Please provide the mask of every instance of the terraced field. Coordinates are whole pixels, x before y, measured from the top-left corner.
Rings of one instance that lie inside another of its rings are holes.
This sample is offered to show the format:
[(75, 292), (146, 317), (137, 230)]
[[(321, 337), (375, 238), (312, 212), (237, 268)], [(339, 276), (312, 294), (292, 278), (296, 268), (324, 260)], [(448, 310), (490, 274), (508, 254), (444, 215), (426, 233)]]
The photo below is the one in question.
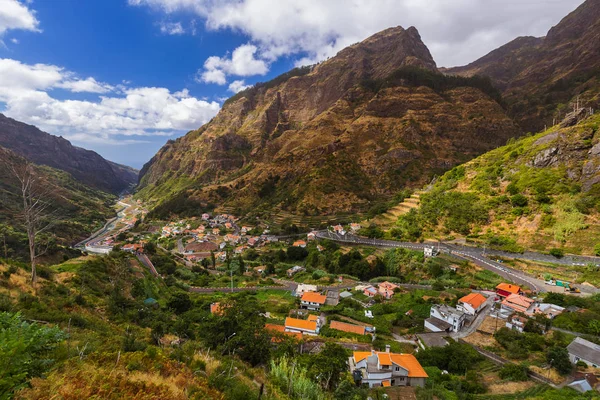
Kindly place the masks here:
[(424, 193), (423, 191), (419, 191), (414, 193), (408, 198), (402, 202), (395, 206), (391, 208), (385, 213), (378, 216), (369, 221), (369, 223), (374, 223), (385, 229), (391, 226), (397, 221), (398, 217), (407, 213), (412, 209), (417, 208), (420, 203), (420, 195)]

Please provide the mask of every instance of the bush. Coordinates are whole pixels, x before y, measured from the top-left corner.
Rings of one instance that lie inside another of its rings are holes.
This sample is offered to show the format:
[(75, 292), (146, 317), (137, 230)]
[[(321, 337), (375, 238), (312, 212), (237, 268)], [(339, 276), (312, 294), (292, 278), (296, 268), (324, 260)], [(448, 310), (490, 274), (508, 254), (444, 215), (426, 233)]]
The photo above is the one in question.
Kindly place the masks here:
[(521, 194), (514, 194), (516, 195), (511, 196), (510, 200), (512, 205), (515, 207), (523, 207), (527, 206), (528, 202), (528, 198)]
[(564, 252), (562, 249), (558, 248), (552, 248), (549, 252), (549, 254), (557, 258), (561, 258), (564, 256)]
[(519, 382), (528, 380), (528, 374), (527, 376), (528, 369), (522, 365), (512, 364), (508, 363), (510, 364), (505, 364), (499, 372), (499, 375), (501, 379)]

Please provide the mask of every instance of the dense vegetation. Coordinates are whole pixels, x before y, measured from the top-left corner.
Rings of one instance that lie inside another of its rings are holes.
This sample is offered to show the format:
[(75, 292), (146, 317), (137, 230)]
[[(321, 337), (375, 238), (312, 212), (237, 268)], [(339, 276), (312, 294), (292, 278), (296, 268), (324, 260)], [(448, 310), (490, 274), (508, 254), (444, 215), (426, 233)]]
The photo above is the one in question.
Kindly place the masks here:
[(377, 92), (382, 89), (390, 87), (403, 86), (409, 86), (416, 87), (423, 86), (428, 87), (440, 94), (459, 87), (470, 87), (478, 89), (489, 96), (500, 104), (503, 104), (501, 92), (494, 86), (488, 77), (478, 76), (465, 77), (461, 76), (447, 75), (422, 68), (413, 66), (405, 66), (398, 69), (385, 78), (380, 80), (372, 79), (366, 79), (361, 82), (362, 86), (372, 91)]
[[(574, 127), (559, 129), (553, 128), (536, 136), (511, 141), (506, 145), (449, 171), (439, 178), (431, 190), (421, 196), (421, 207), (400, 217), (396, 225), (390, 232), (391, 237), (407, 240), (417, 240), (423, 237), (442, 238), (450, 239), (459, 236), (503, 250), (521, 252), (525, 247), (546, 251), (554, 248), (553, 253), (559, 256), (566, 252), (594, 254), (597, 243), (593, 241), (596, 226), (590, 223), (600, 211), (599, 190), (598, 185), (592, 184), (585, 188), (586, 182), (575, 178), (574, 172), (585, 164), (600, 123), (600, 117), (594, 116)], [(546, 161), (547, 154), (562, 154)]]

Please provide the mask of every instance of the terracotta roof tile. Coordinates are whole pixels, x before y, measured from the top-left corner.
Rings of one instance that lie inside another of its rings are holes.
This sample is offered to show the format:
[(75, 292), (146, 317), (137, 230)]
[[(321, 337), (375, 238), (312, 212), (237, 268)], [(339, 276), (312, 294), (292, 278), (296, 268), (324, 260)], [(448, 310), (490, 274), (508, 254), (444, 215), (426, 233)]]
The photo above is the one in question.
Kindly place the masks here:
[(500, 284), (496, 286), (496, 289), (505, 291), (510, 293), (517, 294), (518, 294), (521, 289), (519, 286), (506, 283), (500, 283)]
[(285, 327), (288, 328), (298, 329), (305, 330), (316, 331), (317, 327), (317, 323), (314, 321), (303, 320), (289, 317), (287, 317), (285, 321)]
[(308, 302), (312, 302), (321, 304), (325, 304), (326, 299), (327, 297), (318, 293), (314, 292), (305, 292), (302, 296), (301, 300), (304, 301)]
[(330, 326), (331, 329), (334, 329), (339, 330), (344, 332), (353, 333), (361, 335), (365, 335), (365, 327), (363, 326), (355, 325), (342, 322), (338, 321), (331, 321)]
[(474, 309), (476, 309), (482, 305), (486, 300), (484, 296), (479, 293), (469, 293), (471, 294), (465, 296), (460, 299), (459, 298), (459, 302), (467, 303), (471, 305)]

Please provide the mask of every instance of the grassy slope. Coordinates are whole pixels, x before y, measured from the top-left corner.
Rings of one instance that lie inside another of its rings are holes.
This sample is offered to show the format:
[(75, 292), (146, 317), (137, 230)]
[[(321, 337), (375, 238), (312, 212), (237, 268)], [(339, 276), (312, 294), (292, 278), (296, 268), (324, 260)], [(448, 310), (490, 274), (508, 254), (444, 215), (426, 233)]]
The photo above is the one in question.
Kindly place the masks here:
[[(48, 232), (56, 237), (58, 244), (69, 245), (83, 238), (89, 233), (101, 227), (109, 217), (114, 216), (113, 204), (116, 199), (113, 195), (91, 188), (77, 181), (68, 173), (47, 166), (35, 166), (35, 173), (39, 176), (43, 186), (51, 188), (51, 192), (45, 200), (50, 203), (49, 211), (53, 211), (53, 216), (57, 221)], [(13, 250), (12, 256), (20, 256), (24, 248), (24, 237), (22, 223), (19, 217), (21, 199), (18, 194), (18, 182), (10, 171), (10, 165), (19, 165), (25, 162), (22, 158), (0, 147), (0, 204), (0, 235), (3, 239), (6, 232), (7, 246)]]
[[(593, 116), (574, 127), (564, 128), (553, 127), (542, 133), (510, 142), (448, 172), (437, 181), (430, 192), (421, 196), (421, 206), (416, 213), (416, 218), (423, 226), (423, 236), (433, 238), (464, 238), (514, 250), (527, 248), (544, 251), (554, 247), (562, 247), (566, 252), (592, 254), (600, 230), (599, 219), (598, 186), (593, 184), (586, 188), (586, 182), (570, 176), (575, 171), (581, 171), (585, 163), (597, 162), (588, 156), (589, 149), (599, 141), (598, 134), (600, 116)], [(545, 167), (533, 166), (534, 161), (556, 146), (560, 149), (557, 163)], [(401, 217), (398, 225), (402, 226), (406, 218)]]

